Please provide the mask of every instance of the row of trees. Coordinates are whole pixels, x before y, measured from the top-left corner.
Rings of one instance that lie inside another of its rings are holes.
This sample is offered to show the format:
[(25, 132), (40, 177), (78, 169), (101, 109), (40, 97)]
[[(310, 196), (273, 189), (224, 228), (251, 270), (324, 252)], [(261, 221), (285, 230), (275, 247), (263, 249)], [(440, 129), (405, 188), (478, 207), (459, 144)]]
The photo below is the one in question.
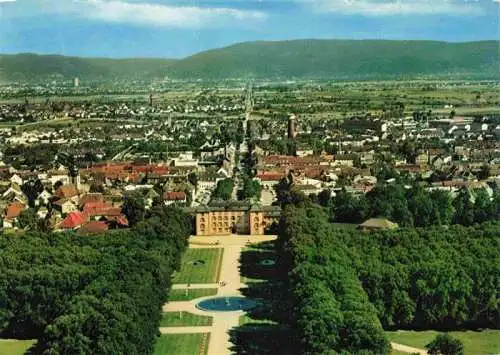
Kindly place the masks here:
[(0, 235), (0, 243), (4, 257), (0, 258), (0, 337), (38, 339), (37, 352), (51, 354), (146, 354), (152, 352), (161, 314), (161, 308), (166, 300), (171, 284), (171, 273), (180, 267), (180, 258), (187, 245), (187, 239), (192, 225), (181, 210), (163, 207), (152, 210), (144, 221), (137, 223), (133, 229), (111, 231), (103, 235), (79, 236), (72, 233), (44, 234), (33, 232), (12, 236)]
[(310, 203), (308, 208), (299, 208), (289, 205), (282, 214), (278, 243), (279, 255), (278, 268), (288, 273), (288, 293), (290, 304), (287, 322), (296, 333), (295, 338), (300, 340), (298, 353), (310, 354), (348, 353), (353, 354), (390, 354), (390, 346), (377, 316), (376, 309), (369, 301), (348, 258), (348, 254), (342, 244), (331, 238), (331, 229), (327, 222), (327, 216), (322, 209)]
[(500, 194), (497, 190), (491, 198), (485, 188), (470, 190), (462, 188), (453, 199), (450, 192), (442, 190), (427, 190), (419, 185), (414, 185), (410, 189), (398, 184), (386, 185), (377, 185), (377, 186), (365, 195), (356, 196), (343, 190), (337, 193), (334, 198), (330, 198), (330, 192), (320, 193), (316, 199), (319, 204), (330, 208), (330, 217), (332, 221), (347, 223), (359, 223), (370, 217), (385, 217), (396, 222), (401, 226), (409, 226), (424, 227), (434, 225), (444, 225), (455, 224), (470, 225), (500, 218)]
[(280, 226), (278, 249), (280, 253), (279, 265), (290, 277), (288, 284), (288, 296), (291, 310), (288, 321), (301, 341), (304, 353), (326, 353), (332, 350), (338, 352), (387, 354), (387, 342), (381, 329), (458, 329), (498, 328), (500, 321), (500, 313), (498, 305), (498, 281), (500, 277), (500, 259), (497, 252), (500, 241), (500, 222), (489, 222), (469, 227), (459, 225), (422, 228), (403, 228), (395, 230), (366, 233), (343, 227), (335, 227), (328, 222), (328, 215), (324, 209), (307, 201), (302, 201), (297, 205), (290, 204), (285, 207)]

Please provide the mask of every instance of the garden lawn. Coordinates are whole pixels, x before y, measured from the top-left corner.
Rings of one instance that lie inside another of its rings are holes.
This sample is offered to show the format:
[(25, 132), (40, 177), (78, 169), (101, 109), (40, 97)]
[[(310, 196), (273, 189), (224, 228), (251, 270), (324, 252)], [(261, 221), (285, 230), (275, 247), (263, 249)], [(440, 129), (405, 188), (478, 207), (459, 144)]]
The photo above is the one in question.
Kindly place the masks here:
[(263, 279), (256, 279), (243, 276), (240, 276), (240, 278), (241, 282), (245, 284), (254, 283), (264, 282), (267, 280)]
[[(191, 248), (186, 251), (183, 258), (180, 272), (176, 273), (174, 277), (174, 283), (179, 283), (184, 284), (188, 283), (192, 284), (197, 283), (215, 283), (219, 280), (220, 267), (222, 259), (223, 248)], [(195, 261), (200, 263), (198, 265), (194, 265)]]
[(252, 324), (262, 324), (277, 325), (277, 323), (271, 320), (263, 319), (255, 319), (250, 317), (250, 316), (246, 314), (239, 317), (239, 325)]
[(201, 297), (211, 296), (216, 295), (218, 289), (214, 288), (210, 288), (206, 289), (189, 289), (186, 296), (186, 289), (171, 289), (169, 296), (169, 302), (182, 301), (189, 301)]
[(160, 324), (161, 327), (167, 327), (190, 326), (211, 326), (213, 319), (211, 316), (205, 316), (197, 315), (186, 312), (164, 312)]
[(208, 349), (209, 337), (209, 333), (194, 333), (192, 334), (163, 334), (158, 338), (155, 346), (154, 355), (169, 355), (173, 354), (178, 355), (190, 355), (207, 354)]
[[(491, 355), (500, 353), (500, 330), (485, 330), (483, 331), (464, 331), (450, 332), (450, 335), (462, 341), (464, 348), (466, 354), (481, 355)], [(426, 344), (430, 343), (436, 336), (440, 332), (434, 331), (398, 331), (396, 332), (387, 332), (389, 339), (394, 342), (422, 349), (424, 349)]]
[(36, 340), (26, 340), (6, 339), (0, 339), (0, 354), (13, 355), (23, 355), (30, 348), (36, 343)]

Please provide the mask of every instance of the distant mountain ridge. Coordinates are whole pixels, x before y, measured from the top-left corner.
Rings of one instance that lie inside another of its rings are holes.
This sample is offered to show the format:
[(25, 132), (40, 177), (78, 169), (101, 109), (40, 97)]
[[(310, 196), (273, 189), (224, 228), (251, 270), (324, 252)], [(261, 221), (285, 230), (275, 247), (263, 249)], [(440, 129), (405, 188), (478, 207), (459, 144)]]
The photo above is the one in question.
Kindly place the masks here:
[(170, 66), (175, 61), (170, 59), (138, 58), (124, 59), (90, 58), (76, 57), (57, 55), (41, 55), (29, 53), (11, 55), (0, 55), (0, 81), (12, 81), (56, 79), (70, 79), (76, 77), (94, 80), (103, 79), (103, 80), (133, 78), (151, 78), (155, 76), (157, 72)]
[(311, 39), (305, 40), (244, 42), (217, 49), (208, 50), (179, 60), (165, 59), (113, 59), (70, 57), (53, 55), (21, 54), (0, 56), (0, 80), (6, 81), (19, 80), (41, 80), (52, 77), (67, 78), (78, 77), (90, 79), (115, 79), (136, 78), (151, 79), (156, 78), (195, 79), (267, 78), (271, 79), (312, 78), (365, 79), (387, 79), (420, 77), (425, 76), (477, 78), (500, 78), (500, 41), (485, 41), (456, 43), (432, 41), (354, 40), (331, 40)]

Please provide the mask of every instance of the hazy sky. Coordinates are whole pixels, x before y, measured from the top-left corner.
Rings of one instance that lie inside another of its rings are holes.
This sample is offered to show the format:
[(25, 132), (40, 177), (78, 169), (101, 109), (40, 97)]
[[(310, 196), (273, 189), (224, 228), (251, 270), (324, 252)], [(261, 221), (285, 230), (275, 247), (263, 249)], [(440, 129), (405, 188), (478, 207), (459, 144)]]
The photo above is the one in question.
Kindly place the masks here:
[(0, 0), (0, 53), (30, 52), (88, 56), (121, 57), (137, 56), (144, 57), (182, 57), (207, 49), (244, 41), (306, 38), (399, 39), (427, 39), (453, 41), (464, 41), (490, 39), (500, 39), (499, 18), (500, 0), (279, 0), (62, 0)]

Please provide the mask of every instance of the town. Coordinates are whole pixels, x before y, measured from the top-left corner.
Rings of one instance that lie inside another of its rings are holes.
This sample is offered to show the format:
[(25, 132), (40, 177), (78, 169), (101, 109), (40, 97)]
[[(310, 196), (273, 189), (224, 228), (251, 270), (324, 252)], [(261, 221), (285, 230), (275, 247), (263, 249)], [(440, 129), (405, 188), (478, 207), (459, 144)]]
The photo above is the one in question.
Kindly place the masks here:
[[(484, 191), (490, 200), (498, 201), (500, 174), (500, 123), (496, 82), (477, 82), (337, 83), (333, 82), (272, 84), (236, 83), (223, 87), (193, 89), (193, 84), (166, 86), (152, 93), (131, 92), (129, 97), (113, 94), (98, 102), (87, 100), (93, 93), (91, 87), (84, 87), (84, 79), (75, 78), (73, 87), (66, 87), (63, 96), (45, 97), (46, 92), (33, 92), (29, 98), (22, 86), (11, 85), (0, 88), (4, 100), (0, 105), (0, 140), (2, 144), (0, 167), (0, 202), (4, 231), (34, 229), (95, 233), (129, 226), (128, 216), (123, 211), (123, 204), (129, 197), (143, 199), (146, 210), (156, 205), (178, 205), (194, 218), (193, 235), (259, 234), (272, 233), (279, 221), (281, 200), (279, 188), (284, 182), (293, 184), (294, 189), (315, 200), (327, 200), (344, 193), (354, 196), (368, 195), (379, 183), (402, 184), (408, 189), (416, 183), (428, 191), (447, 191), (453, 198), (463, 191)], [(358, 216), (335, 217), (338, 222), (385, 226), (387, 222), (413, 225), (414, 221), (386, 220), (367, 212)], [(224, 215), (224, 223), (216, 221)], [(256, 215), (259, 223), (251, 223)]]

